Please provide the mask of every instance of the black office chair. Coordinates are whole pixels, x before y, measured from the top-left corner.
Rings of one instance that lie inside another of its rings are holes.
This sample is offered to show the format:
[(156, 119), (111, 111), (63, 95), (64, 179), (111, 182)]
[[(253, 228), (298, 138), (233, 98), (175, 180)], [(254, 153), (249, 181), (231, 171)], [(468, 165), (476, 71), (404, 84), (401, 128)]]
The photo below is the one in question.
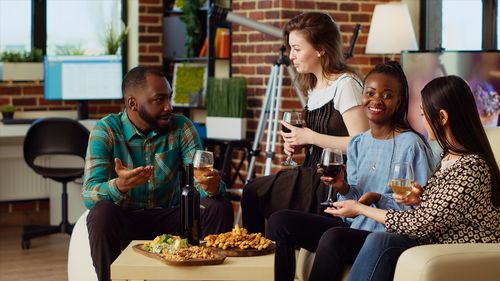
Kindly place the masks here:
[(24, 142), (23, 148), (25, 161), (35, 172), (45, 177), (62, 183), (61, 208), (62, 206), (62, 220), (60, 224), (56, 226), (25, 225), (22, 237), (22, 249), (29, 249), (31, 244), (30, 239), (41, 236), (57, 233), (64, 233), (71, 234), (74, 226), (68, 222), (67, 194), (67, 183), (75, 180), (81, 177), (84, 172), (84, 167), (47, 167), (34, 164), (37, 157), (48, 155), (67, 155), (77, 156), (85, 159), (86, 150), (89, 137), (89, 131), (82, 125), (75, 120), (64, 118), (44, 118), (36, 121), (32, 124), (27, 133)]

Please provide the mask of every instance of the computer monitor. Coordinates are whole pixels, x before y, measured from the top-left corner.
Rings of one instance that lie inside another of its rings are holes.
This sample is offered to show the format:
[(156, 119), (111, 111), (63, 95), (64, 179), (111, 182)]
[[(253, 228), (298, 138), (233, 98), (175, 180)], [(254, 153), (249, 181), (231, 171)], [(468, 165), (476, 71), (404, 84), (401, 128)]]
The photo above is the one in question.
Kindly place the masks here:
[(401, 63), (408, 80), (410, 93), (409, 116), (409, 120), (413, 127), (421, 133), (425, 134), (425, 129), (419, 113), (421, 100), (420, 93), (423, 87), (433, 79), (439, 77), (447, 75), (457, 75), (467, 81), (474, 95), (479, 114), (485, 127), (494, 126), (499, 126), (499, 105), (500, 75), (500, 52), (496, 51), (446, 51), (442, 52), (403, 52), (401, 56)]
[(122, 61), (120, 56), (46, 56), (44, 60), (44, 99), (49, 100), (73, 100), (78, 101), (78, 119), (88, 119), (88, 114), (87, 101), (92, 100), (105, 100), (122, 99), (121, 84), (123, 76), (122, 65)]

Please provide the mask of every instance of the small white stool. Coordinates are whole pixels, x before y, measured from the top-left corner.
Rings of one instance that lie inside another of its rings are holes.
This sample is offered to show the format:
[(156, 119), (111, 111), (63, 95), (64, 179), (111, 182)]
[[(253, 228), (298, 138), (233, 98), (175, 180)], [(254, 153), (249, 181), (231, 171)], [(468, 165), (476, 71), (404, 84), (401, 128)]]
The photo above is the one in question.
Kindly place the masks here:
[(98, 281), (91, 257), (90, 249), (87, 226), (87, 216), (89, 212), (87, 209), (80, 217), (74, 226), (70, 241), (68, 255), (68, 281)]

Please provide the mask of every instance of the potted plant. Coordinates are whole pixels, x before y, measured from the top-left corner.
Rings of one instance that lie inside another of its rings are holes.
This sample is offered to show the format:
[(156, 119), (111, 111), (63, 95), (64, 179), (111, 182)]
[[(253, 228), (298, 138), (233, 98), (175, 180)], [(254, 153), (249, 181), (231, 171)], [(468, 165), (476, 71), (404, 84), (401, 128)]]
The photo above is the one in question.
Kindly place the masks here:
[(234, 77), (230, 78), (209, 78), (207, 88), (207, 117), (206, 122), (208, 138), (231, 139), (244, 139), (246, 136), (246, 106), (247, 102), (246, 91), (246, 79), (242, 77)]
[(43, 65), (42, 61), (43, 55), (42, 50), (34, 49), (30, 52), (22, 51), (5, 51), (0, 54), (0, 80), (7, 81), (36, 81), (43, 80)]
[(15, 107), (12, 105), (2, 105), (4, 106), (0, 106), (0, 112), (2, 113), (3, 119), (13, 119), (14, 114), (15, 110)]
[(104, 33), (104, 37), (103, 41), (104, 41), (105, 54), (110, 55), (116, 55), (123, 42), (126, 38), (130, 29), (122, 22), (119, 29), (114, 22), (108, 23), (108, 25)]

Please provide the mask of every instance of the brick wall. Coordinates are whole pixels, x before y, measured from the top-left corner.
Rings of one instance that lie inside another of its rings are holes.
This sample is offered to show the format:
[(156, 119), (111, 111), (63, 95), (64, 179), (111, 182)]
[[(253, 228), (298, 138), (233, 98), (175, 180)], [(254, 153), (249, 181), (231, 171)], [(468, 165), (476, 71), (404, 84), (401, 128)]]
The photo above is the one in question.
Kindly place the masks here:
[[(145, 65), (149, 65), (162, 68), (162, 29), (163, 7), (163, 0), (139, 0), (139, 63)], [(76, 110), (76, 102), (72, 101), (48, 101), (43, 98), (43, 81), (23, 82), (8, 82), (0, 81), (0, 105), (9, 104), (16, 106), (16, 111), (29, 111), (40, 110), (44, 111), (53, 110)], [(122, 111), (122, 100), (93, 101), (89, 102), (89, 110), (90, 118), (99, 118), (110, 113)]]
[[(375, 65), (382, 62), (382, 57), (364, 54), (372, 13), (376, 4), (390, 1), (383, 0), (379, 1), (361, 0), (320, 0), (316, 1), (298, 0), (233, 0), (232, 5), (233, 12), (260, 22), (270, 24), (277, 27), (282, 28), (286, 22), (294, 16), (306, 11), (321, 11), (329, 13), (339, 26), (342, 33), (345, 49), (348, 47), (355, 24), (360, 23), (362, 27), (354, 51), (353, 58), (349, 59), (348, 63), (356, 68), (361, 74), (365, 74)], [(246, 77), (248, 84), (248, 138), (253, 140), (264, 97), (271, 65), (276, 58), (282, 42), (278, 39), (242, 26), (233, 25), (232, 66), (233, 75)], [(282, 92), (281, 105), (281, 110), (301, 110), (301, 105), (292, 87), (290, 79), (286, 75)], [(276, 149), (277, 154), (273, 162), (272, 173), (281, 168), (279, 164), (285, 158), (280, 144)], [(265, 160), (263, 152), (256, 162), (255, 170), (258, 174), (262, 173)], [(262, 145), (262, 150), (265, 150), (265, 141)], [(263, 140), (267, 138), (264, 133)], [(295, 157), (300, 160), (302, 156)]]

